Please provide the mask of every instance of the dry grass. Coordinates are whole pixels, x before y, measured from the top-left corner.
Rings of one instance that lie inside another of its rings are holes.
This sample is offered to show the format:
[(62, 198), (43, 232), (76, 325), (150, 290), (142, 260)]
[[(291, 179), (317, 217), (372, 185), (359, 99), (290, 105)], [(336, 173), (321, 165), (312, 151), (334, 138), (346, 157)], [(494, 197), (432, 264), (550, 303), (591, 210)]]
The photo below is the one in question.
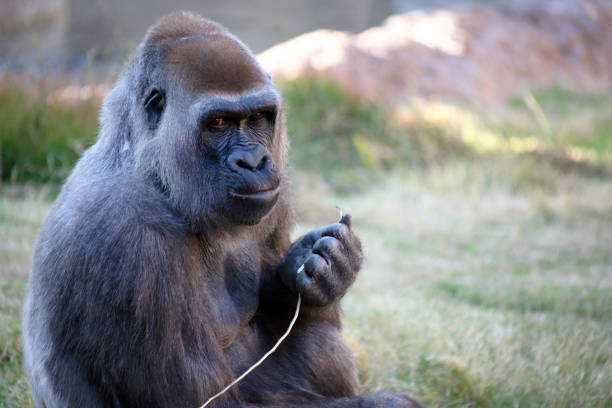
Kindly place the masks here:
[(537, 184), (517, 192), (501, 179), (491, 185), (490, 172), (512, 173), (513, 168), (503, 161), (483, 166), (465, 163), (425, 172), (398, 173), (363, 196), (338, 196), (308, 187), (298, 193), (305, 209), (311, 203), (316, 208), (303, 211), (300, 231), (335, 220), (334, 204), (353, 214), (354, 222), (364, 242), (366, 263), (355, 287), (344, 300), (346, 333), (362, 367), (362, 380), (366, 390), (393, 389), (412, 393), (430, 406), (503, 406), (606, 407), (612, 405), (612, 243), (612, 184), (608, 179), (589, 178), (573, 173), (557, 177), (554, 192), (543, 191)]

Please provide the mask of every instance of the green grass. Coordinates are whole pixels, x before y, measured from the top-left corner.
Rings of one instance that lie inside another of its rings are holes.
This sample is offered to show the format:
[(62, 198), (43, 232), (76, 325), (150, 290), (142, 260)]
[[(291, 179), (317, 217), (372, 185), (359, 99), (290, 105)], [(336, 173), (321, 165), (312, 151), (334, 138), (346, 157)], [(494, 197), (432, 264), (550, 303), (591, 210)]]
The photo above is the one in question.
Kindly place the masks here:
[(40, 91), (28, 92), (19, 87), (8, 84), (0, 84), (0, 181), (17, 182), (31, 181), (44, 182), (60, 182), (65, 178), (84, 149), (92, 143), (97, 132), (98, 103), (91, 101), (77, 105), (48, 102), (46, 93)]
[(420, 118), (400, 125), (382, 108), (370, 102), (354, 99), (338, 85), (324, 80), (306, 77), (290, 82), (281, 83), (280, 88), (285, 98), (287, 107), (287, 128), (293, 147), (291, 151), (291, 163), (298, 168), (316, 168), (316, 173), (325, 178), (327, 184), (340, 193), (361, 191), (364, 185), (375, 182), (389, 170), (398, 166), (421, 167), (439, 163), (446, 160), (451, 156), (466, 155), (468, 150), (461, 141), (448, 135), (443, 127)]
[(556, 87), (533, 92), (513, 100), (509, 104), (512, 108), (512, 121), (503, 120), (501, 125), (507, 135), (512, 133), (526, 137), (536, 137), (539, 142), (541, 150), (563, 153), (575, 159), (590, 161), (593, 164), (612, 163), (612, 97), (609, 93), (597, 95), (589, 94), (580, 94), (564, 89)]
[(360, 180), (367, 179), (379, 165), (379, 158), (374, 155), (369, 147), (372, 143), (378, 143), (383, 149), (387, 148), (385, 142), (388, 131), (385, 127), (385, 116), (382, 109), (372, 104), (351, 98), (338, 85), (310, 78), (306, 78), (280, 85), (286, 100), (287, 108), (287, 127), (294, 147), (291, 151), (291, 163), (298, 168), (316, 163), (318, 173), (324, 175), (336, 188), (342, 188), (348, 184), (358, 184)]
[[(354, 216), (354, 227), (362, 238), (366, 259), (358, 281), (344, 299), (344, 333), (358, 360), (364, 391), (393, 390), (411, 393), (430, 407), (612, 407), (612, 145), (612, 95), (581, 95), (557, 89), (536, 92), (530, 97), (520, 98), (501, 109), (476, 112), (465, 107), (417, 100), (393, 116), (366, 102), (353, 100), (333, 84), (308, 79), (282, 85), (289, 107), (288, 125), (292, 141), (293, 183), (298, 206), (299, 223), (295, 235), (337, 220), (337, 205)], [(22, 368), (20, 316), (32, 247), (38, 227), (50, 206), (57, 186), (5, 185), (0, 188), (0, 408), (31, 407)]]

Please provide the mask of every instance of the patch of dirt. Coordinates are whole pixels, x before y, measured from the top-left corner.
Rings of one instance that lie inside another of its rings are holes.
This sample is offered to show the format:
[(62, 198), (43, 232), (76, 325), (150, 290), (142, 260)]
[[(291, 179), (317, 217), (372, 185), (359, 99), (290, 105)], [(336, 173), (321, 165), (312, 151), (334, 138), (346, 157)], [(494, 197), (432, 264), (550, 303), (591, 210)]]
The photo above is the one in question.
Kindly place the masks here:
[(612, 2), (608, 0), (549, 0), (538, 4), (506, 5), (405, 13), (392, 16), (381, 25), (356, 34), (339, 31), (319, 30), (305, 34), (275, 46), (258, 55), (259, 60), (275, 79), (290, 79), (309, 74), (323, 75), (338, 81), (357, 94), (395, 107), (415, 95), (467, 102), (478, 105), (501, 102), (530, 89), (557, 86), (591, 92), (609, 92), (612, 88)]

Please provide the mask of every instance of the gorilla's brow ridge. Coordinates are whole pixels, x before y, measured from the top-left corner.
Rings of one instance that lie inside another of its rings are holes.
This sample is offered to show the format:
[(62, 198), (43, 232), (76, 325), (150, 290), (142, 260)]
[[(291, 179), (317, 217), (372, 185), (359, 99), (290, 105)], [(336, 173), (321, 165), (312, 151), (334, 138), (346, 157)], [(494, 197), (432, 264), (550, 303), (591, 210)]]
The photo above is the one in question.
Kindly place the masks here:
[(260, 111), (268, 111), (276, 113), (280, 102), (277, 94), (268, 90), (245, 93), (228, 95), (218, 93), (202, 95), (196, 103), (197, 109), (201, 116), (208, 117), (220, 114), (229, 114), (235, 116), (247, 116), (252, 113)]

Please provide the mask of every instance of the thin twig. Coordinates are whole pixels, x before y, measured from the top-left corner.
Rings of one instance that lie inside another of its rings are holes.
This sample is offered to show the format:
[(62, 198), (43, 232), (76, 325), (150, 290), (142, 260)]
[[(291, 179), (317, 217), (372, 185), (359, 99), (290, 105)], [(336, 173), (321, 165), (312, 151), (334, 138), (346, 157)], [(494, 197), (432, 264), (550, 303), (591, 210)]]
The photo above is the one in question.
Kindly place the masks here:
[[(210, 403), (223, 394), (233, 386), (239, 382), (244, 378), (252, 371), (261, 364), (262, 364), (265, 359), (275, 351), (289, 334), (291, 331), (296, 321), (299, 314), (301, 303), (301, 294), (298, 293), (298, 298), (295, 313), (291, 322), (286, 332), (281, 336), (272, 349), (271, 349), (254, 364), (241, 375), (233, 381), (223, 389), (213, 396), (208, 399), (200, 408), (206, 408)], [(298, 274), (304, 267), (303, 265), (298, 269)]]

